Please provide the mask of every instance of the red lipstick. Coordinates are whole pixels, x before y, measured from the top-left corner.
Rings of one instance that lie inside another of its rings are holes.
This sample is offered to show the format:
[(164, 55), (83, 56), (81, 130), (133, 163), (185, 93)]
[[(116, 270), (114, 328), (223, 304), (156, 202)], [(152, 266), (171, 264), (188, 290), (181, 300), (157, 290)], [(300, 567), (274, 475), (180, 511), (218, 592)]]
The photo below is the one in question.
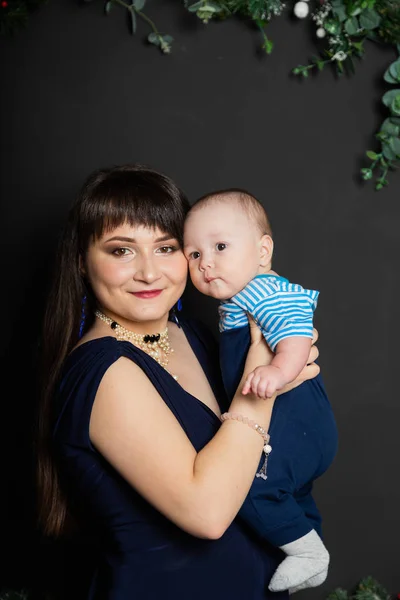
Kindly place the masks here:
[(161, 289), (158, 289), (154, 290), (150, 290), (138, 292), (131, 292), (131, 294), (138, 298), (143, 299), (151, 299), (156, 297), (160, 295), (162, 291)]

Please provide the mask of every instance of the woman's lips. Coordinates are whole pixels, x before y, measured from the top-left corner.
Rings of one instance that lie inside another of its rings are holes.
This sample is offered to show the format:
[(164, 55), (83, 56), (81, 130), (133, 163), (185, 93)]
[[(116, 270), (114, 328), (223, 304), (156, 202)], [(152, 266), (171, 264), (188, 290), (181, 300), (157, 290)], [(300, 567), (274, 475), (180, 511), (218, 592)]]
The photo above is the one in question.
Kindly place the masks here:
[(156, 297), (160, 295), (162, 291), (161, 289), (156, 289), (158, 290), (151, 290), (139, 292), (131, 292), (131, 294), (138, 298), (145, 299), (151, 299)]

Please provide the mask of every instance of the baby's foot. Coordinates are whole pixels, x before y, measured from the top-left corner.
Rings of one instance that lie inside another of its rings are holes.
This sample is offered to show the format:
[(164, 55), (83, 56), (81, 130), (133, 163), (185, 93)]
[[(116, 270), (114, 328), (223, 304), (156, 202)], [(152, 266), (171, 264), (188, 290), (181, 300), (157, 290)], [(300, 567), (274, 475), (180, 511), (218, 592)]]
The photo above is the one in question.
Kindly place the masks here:
[[(288, 555), (278, 567), (271, 580), (269, 586), (270, 591), (280, 591), (298, 588), (302, 584), (319, 575), (327, 570), (329, 563), (329, 554), (320, 538), (314, 529), (307, 534), (299, 539), (284, 545), (280, 548)], [(312, 587), (310, 584), (306, 587)]]
[(309, 588), (316, 587), (322, 584), (326, 580), (328, 573), (328, 569), (326, 569), (320, 573), (297, 586), (289, 589), (289, 593), (290, 595), (299, 591), (303, 589)]

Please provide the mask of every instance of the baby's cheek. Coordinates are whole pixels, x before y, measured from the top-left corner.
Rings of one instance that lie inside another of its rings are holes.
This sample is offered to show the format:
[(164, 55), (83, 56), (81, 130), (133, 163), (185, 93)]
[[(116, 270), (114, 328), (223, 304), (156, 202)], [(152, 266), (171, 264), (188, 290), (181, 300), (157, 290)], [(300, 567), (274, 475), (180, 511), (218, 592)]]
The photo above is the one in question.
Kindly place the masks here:
[(189, 273), (192, 280), (195, 283), (198, 278), (199, 274), (197, 269), (189, 264)]
[(199, 272), (194, 272), (193, 275), (190, 273), (191, 280), (195, 288), (199, 290), (202, 293), (208, 293), (208, 284), (206, 284), (204, 280), (198, 273)]

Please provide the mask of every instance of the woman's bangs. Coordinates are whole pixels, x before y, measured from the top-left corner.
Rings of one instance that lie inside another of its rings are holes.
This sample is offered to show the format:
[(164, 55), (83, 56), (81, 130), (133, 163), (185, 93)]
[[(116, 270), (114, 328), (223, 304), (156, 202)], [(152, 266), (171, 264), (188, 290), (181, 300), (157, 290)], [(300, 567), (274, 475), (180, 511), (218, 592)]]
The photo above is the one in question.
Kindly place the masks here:
[(153, 230), (157, 229), (182, 243), (182, 237), (183, 215), (177, 215), (175, 207), (168, 197), (141, 196), (131, 195), (116, 197), (98, 198), (95, 204), (96, 210), (85, 228), (94, 239), (99, 239), (106, 233), (112, 231), (121, 226), (127, 224), (133, 227), (143, 226)]

